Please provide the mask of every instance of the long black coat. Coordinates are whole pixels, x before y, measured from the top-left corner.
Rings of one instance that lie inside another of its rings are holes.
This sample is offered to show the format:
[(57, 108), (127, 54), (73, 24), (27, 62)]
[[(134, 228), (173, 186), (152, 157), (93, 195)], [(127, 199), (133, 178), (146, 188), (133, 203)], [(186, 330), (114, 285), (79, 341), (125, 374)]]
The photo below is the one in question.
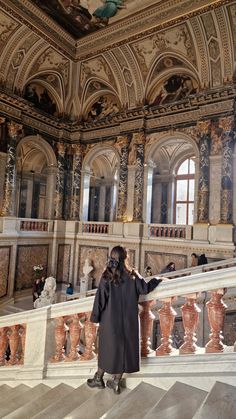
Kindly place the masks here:
[(121, 284), (115, 285), (113, 281), (106, 280), (102, 276), (95, 298), (91, 317), (91, 321), (95, 323), (100, 323), (99, 328), (99, 338), (98, 367), (111, 374), (119, 374), (124, 372), (131, 373), (139, 370), (140, 357), (138, 307), (139, 295), (151, 292), (162, 280), (154, 278), (147, 283), (139, 274), (134, 276), (126, 272), (121, 278)]

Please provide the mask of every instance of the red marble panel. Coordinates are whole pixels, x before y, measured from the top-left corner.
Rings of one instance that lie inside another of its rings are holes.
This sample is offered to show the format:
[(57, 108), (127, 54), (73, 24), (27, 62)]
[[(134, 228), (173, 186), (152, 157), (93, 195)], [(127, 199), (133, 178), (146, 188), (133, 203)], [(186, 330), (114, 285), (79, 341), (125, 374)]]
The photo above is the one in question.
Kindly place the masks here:
[(57, 269), (57, 277), (56, 275), (57, 282), (69, 282), (70, 264), (71, 245), (67, 244), (59, 244), (58, 246), (58, 250)]
[(10, 257), (10, 247), (0, 247), (0, 298), (6, 295), (7, 294), (8, 284), (9, 267)]
[(183, 269), (187, 267), (187, 257), (184, 255), (180, 255), (167, 253), (151, 252), (146, 251), (145, 254), (145, 266), (150, 266), (152, 270), (153, 275), (159, 274), (163, 268), (171, 262), (175, 263), (176, 270), (178, 270)]
[(47, 272), (48, 256), (48, 245), (18, 245), (17, 260), (15, 280), (15, 289), (20, 290), (30, 288), (32, 287), (35, 280), (35, 274), (33, 268), (33, 266), (41, 264), (44, 268), (41, 274), (46, 276)]
[(136, 268), (135, 263), (135, 250), (131, 249), (128, 249), (127, 247), (127, 252), (128, 256), (127, 257), (128, 265), (131, 269)]
[(94, 268), (92, 272), (91, 271), (91, 275), (95, 280), (95, 284), (98, 285), (102, 274), (106, 266), (106, 264), (108, 256), (109, 248), (107, 247), (101, 247), (93, 246), (95, 247), (87, 246), (80, 246), (79, 253), (79, 265), (78, 284), (79, 282), (79, 278), (82, 278), (83, 274), (83, 268), (85, 261), (86, 257), (87, 258), (89, 259), (91, 264)]

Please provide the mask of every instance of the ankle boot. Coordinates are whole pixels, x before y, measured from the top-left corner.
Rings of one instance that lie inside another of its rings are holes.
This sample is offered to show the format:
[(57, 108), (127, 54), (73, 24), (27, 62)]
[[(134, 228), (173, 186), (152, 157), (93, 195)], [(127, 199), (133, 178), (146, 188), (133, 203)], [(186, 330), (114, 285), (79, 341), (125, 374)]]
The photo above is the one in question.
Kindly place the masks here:
[(92, 379), (88, 379), (87, 381), (87, 385), (92, 388), (97, 388), (101, 389), (105, 388), (105, 384), (103, 378), (99, 376), (97, 372), (96, 372), (93, 378)]
[(116, 394), (120, 394), (121, 390), (120, 385), (120, 381), (122, 380), (115, 378), (114, 379), (108, 380), (107, 381), (106, 386), (111, 389), (113, 389), (114, 393)]

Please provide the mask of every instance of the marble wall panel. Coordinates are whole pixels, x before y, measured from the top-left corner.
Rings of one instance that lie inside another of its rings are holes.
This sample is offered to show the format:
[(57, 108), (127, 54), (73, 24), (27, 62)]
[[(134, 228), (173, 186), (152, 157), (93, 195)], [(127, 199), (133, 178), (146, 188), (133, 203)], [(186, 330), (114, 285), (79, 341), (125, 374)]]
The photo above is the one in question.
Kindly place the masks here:
[(65, 282), (65, 283), (69, 282), (70, 266), (70, 265), (71, 245), (67, 244), (59, 244), (58, 247), (57, 271), (57, 273), (56, 277), (57, 281), (58, 282)]
[(10, 258), (10, 254), (11, 248), (9, 247), (0, 247), (0, 298), (5, 296), (6, 294), (7, 296), (8, 284), (9, 268)]
[(85, 259), (88, 258), (91, 264), (94, 268), (92, 272), (91, 271), (91, 275), (95, 280), (96, 287), (99, 283), (102, 274), (106, 266), (106, 264), (109, 252), (109, 248), (108, 247), (88, 246), (84, 245), (86, 246), (80, 246), (79, 251), (79, 263), (78, 284), (83, 275), (83, 267), (85, 263)]
[(223, 333), (224, 339), (223, 343), (228, 346), (233, 346), (236, 341), (236, 311), (229, 311), (231, 312), (227, 312), (225, 317), (224, 322)]
[(17, 253), (17, 258), (15, 280), (15, 290), (20, 290), (30, 288), (32, 287), (35, 279), (35, 274), (33, 270), (33, 266), (41, 264), (44, 268), (41, 274), (46, 276), (47, 272), (48, 258), (48, 251), (49, 245), (45, 244), (46, 245), (22, 245), (18, 246)]
[(177, 270), (183, 269), (187, 267), (187, 256), (185, 255), (179, 255), (170, 253), (150, 252), (146, 251), (144, 259), (145, 263), (145, 267), (150, 266), (154, 275), (159, 274), (164, 267), (171, 262), (174, 262)]

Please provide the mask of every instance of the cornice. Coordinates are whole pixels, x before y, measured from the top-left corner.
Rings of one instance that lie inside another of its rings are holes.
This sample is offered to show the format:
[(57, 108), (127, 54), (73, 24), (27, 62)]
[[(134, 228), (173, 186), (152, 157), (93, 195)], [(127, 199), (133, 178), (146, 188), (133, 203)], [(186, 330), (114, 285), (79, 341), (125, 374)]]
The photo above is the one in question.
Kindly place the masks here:
[(76, 124), (59, 120), (49, 116), (38, 110), (28, 102), (22, 98), (16, 96), (7, 92), (0, 91), (0, 115), (12, 118), (19, 123), (26, 125), (36, 130), (40, 133), (49, 135), (55, 139), (62, 139), (67, 142), (97, 142), (104, 139), (139, 131), (144, 131), (147, 133), (169, 129), (171, 124), (172, 127), (194, 125), (199, 121), (214, 117), (222, 117), (233, 115), (233, 102), (236, 95), (236, 85), (227, 86), (217, 91), (213, 90), (202, 93), (182, 101), (156, 107), (146, 106), (137, 109), (123, 110), (119, 115), (89, 124)]

